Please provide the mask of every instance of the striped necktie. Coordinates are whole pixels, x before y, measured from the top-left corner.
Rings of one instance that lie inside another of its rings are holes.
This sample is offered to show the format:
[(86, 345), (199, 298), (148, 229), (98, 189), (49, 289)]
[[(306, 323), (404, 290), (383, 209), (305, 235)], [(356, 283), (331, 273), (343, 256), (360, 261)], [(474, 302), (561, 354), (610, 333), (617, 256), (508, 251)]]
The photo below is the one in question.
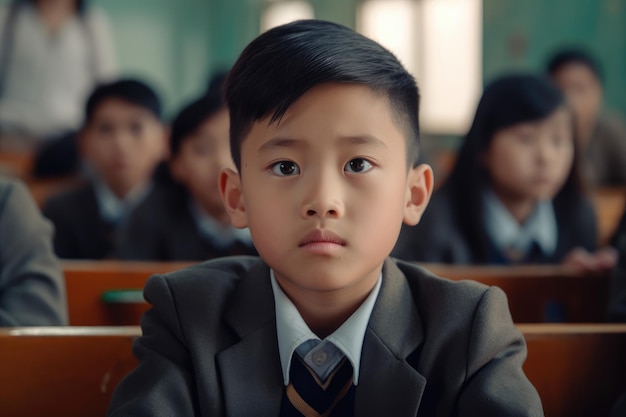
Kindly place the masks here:
[(354, 389), (353, 384), (353, 369), (349, 360), (345, 356), (323, 381), (296, 353), (292, 357), (290, 372), (290, 382), (286, 389), (286, 398), (289, 404), (283, 404), (282, 416), (326, 417), (336, 415), (346, 416), (353, 414)]

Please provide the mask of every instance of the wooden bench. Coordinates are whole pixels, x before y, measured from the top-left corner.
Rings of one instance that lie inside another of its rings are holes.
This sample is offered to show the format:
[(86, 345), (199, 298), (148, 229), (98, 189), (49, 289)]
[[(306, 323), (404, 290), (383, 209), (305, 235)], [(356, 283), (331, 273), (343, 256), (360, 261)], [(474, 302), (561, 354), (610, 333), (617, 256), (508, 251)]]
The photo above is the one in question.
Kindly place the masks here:
[(472, 266), (429, 264), (422, 265), (437, 275), (455, 280), (470, 279), (492, 286), (499, 286), (507, 295), (512, 318), (517, 323), (562, 322), (603, 322), (607, 320), (609, 281), (609, 274), (585, 274), (570, 268), (557, 265), (497, 266)]
[(131, 349), (134, 338), (141, 334), (138, 327), (40, 327), (27, 328), (0, 328), (0, 357), (2, 361), (0, 368), (0, 412), (2, 416), (19, 417), (62, 416), (67, 417), (104, 416), (114, 390), (120, 380), (137, 365)]
[(74, 187), (82, 184), (85, 180), (77, 175), (69, 175), (61, 177), (46, 179), (40, 179), (28, 178), (24, 181), (37, 205), (42, 208), (48, 199), (53, 196)]
[[(423, 264), (430, 270), (440, 276), (456, 280), (470, 279), (502, 288), (507, 295), (512, 316), (516, 323), (533, 323), (549, 321), (580, 322), (601, 322), (606, 321), (609, 278), (607, 274), (599, 275), (585, 275), (561, 266), (523, 266), (509, 267), (487, 266), (459, 266)], [(137, 325), (144, 311), (149, 307), (141, 298), (141, 290), (151, 274), (168, 272), (190, 266), (190, 262), (135, 262), (113, 261), (61, 261), (65, 275), (71, 325)]]
[(546, 417), (607, 417), (611, 407), (626, 390), (626, 324), (524, 324), (517, 327), (523, 332), (528, 348), (528, 357), (524, 365), (524, 371), (541, 396)]
[(34, 150), (30, 149), (7, 149), (4, 145), (5, 138), (0, 135), (0, 172), (22, 179), (27, 178), (30, 174), (34, 157)]
[[(136, 262), (114, 261), (78, 261), (62, 260), (61, 264), (64, 272), (69, 310), (69, 323), (73, 326), (101, 326), (138, 325), (143, 312), (149, 308), (148, 304), (137, 298), (149, 277), (156, 273), (163, 273), (183, 268), (192, 264), (188, 262)], [(135, 294), (130, 300), (125, 292), (116, 297), (110, 291), (132, 290)]]

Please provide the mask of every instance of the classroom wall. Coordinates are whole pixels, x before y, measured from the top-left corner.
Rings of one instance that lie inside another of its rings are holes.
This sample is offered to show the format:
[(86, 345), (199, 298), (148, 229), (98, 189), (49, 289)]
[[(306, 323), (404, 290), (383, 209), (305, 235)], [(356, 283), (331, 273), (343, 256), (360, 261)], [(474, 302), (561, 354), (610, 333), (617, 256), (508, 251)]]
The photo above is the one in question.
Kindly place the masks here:
[(483, 63), (484, 79), (487, 80), (502, 71), (510, 69), (543, 69), (550, 53), (563, 44), (580, 44), (595, 52), (602, 64), (605, 71), (606, 104), (626, 116), (626, 0), (483, 0)]
[[(90, 0), (92, 4), (108, 13), (113, 29), (122, 74), (142, 76), (154, 83), (163, 96), (166, 109), (170, 114), (205, 87), (208, 77), (213, 71), (230, 66), (246, 44), (259, 33), (259, 16), (267, 0)], [(606, 103), (626, 115), (626, 0), (483, 0), (484, 11), (483, 60), (484, 79), (487, 80), (502, 71), (510, 69), (541, 69), (549, 52), (562, 43), (580, 43), (594, 49), (604, 64), (606, 75)], [(335, 21), (353, 27), (355, 23), (354, 11), (360, 0), (310, 0), (317, 17)], [(6, 3), (10, 0), (0, 0), (0, 4)]]

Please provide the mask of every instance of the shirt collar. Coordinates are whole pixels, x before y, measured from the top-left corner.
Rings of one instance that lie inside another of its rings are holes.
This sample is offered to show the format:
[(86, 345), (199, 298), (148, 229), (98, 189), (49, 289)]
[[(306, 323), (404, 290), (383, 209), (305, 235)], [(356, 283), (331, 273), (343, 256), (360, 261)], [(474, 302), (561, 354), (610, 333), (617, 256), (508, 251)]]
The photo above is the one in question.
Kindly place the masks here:
[[(310, 329), (303, 319), (295, 306), (280, 287), (276, 280), (272, 269), (270, 273), (275, 302), (277, 332), (279, 352), (285, 385), (288, 385), (291, 360), (293, 354), (300, 344), (310, 339), (321, 340)], [(331, 341), (351, 362), (353, 369), (353, 383), (357, 386), (359, 375), (361, 352), (366, 329), (377, 297), (381, 287), (382, 273), (373, 289), (357, 310), (334, 332), (323, 340)]]
[(523, 253), (527, 253), (534, 241), (538, 245), (544, 254), (549, 255), (553, 254), (556, 249), (558, 234), (557, 224), (553, 206), (551, 200), (545, 200), (538, 202), (527, 220), (521, 226), (492, 190), (486, 190), (483, 194), (483, 200), (485, 204), (484, 219), (488, 234), (499, 249), (514, 249)]
[(121, 220), (150, 193), (153, 186), (151, 182), (137, 186), (126, 195), (122, 200), (102, 181), (98, 179), (93, 182), (97, 202), (101, 218), (107, 222), (115, 224)]
[(189, 205), (191, 214), (196, 224), (201, 235), (217, 247), (224, 250), (238, 241), (248, 245), (252, 245), (252, 238), (248, 228), (240, 229), (230, 226), (225, 226), (221, 224), (216, 220), (205, 212), (196, 200), (190, 199)]

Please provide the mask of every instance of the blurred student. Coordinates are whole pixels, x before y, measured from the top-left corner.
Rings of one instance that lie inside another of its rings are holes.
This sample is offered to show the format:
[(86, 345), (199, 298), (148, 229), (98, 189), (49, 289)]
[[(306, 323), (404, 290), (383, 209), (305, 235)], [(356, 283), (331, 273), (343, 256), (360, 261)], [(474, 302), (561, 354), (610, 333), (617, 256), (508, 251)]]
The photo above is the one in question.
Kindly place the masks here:
[(52, 249), (52, 237), (53, 229), (49, 221), (42, 216), (31, 195), (24, 185), (13, 179), (0, 175), (0, 326), (35, 326), (68, 325), (68, 317), (64, 278), (56, 257)]
[(577, 145), (574, 139), (571, 114), (560, 91), (547, 79), (532, 75), (514, 74), (501, 77), (487, 86), (479, 103), (473, 124), (460, 149), (455, 166), (446, 182), (434, 195), (430, 205), (418, 226), (404, 228), (393, 254), (403, 259), (430, 262), (471, 264), (567, 263), (586, 269), (604, 269), (612, 266), (615, 260), (611, 249), (595, 253), (597, 242), (596, 222), (593, 207), (581, 188), (577, 167)]
[(87, 167), (89, 182), (53, 197), (44, 206), (44, 214), (54, 222), (56, 230), (54, 241), (55, 252), (62, 258), (99, 259), (112, 257), (116, 250), (116, 233), (131, 211), (152, 192), (152, 175), (158, 163), (163, 160), (166, 153), (166, 129), (161, 121), (161, 105), (158, 97), (151, 87), (137, 80), (121, 80), (97, 87), (86, 102), (85, 124), (77, 139), (79, 151)]
[(36, 145), (74, 131), (79, 128), (82, 121), (82, 106), (88, 94), (97, 84), (114, 76), (116, 69), (115, 57), (111, 30), (104, 14), (88, 7), (85, 0), (15, 0), (0, 7), (0, 132), (5, 146), (14, 147)]
[(229, 255), (256, 254), (248, 229), (240, 229), (233, 227), (222, 202), (218, 187), (218, 179), (221, 169), (226, 167), (234, 169), (229, 147), (229, 116), (219, 88), (215, 86), (203, 97), (187, 105), (176, 117), (171, 127), (169, 170), (175, 183), (161, 185), (135, 210), (121, 233), (119, 257), (124, 259), (143, 260), (202, 260)]
[(626, 230), (622, 230), (616, 240), (617, 249), (619, 254), (619, 259), (617, 264), (611, 274), (609, 290), (609, 317), (610, 321), (626, 322)]
[(575, 118), (576, 136), (579, 142), (582, 158), (582, 164), (584, 179), (592, 186), (626, 185), (626, 127), (623, 120), (617, 114), (608, 112), (602, 108), (603, 94), (602, 76), (599, 64), (590, 54), (578, 49), (567, 49), (560, 51), (550, 58), (547, 67), (548, 72), (553, 80), (565, 94), (574, 112)]

